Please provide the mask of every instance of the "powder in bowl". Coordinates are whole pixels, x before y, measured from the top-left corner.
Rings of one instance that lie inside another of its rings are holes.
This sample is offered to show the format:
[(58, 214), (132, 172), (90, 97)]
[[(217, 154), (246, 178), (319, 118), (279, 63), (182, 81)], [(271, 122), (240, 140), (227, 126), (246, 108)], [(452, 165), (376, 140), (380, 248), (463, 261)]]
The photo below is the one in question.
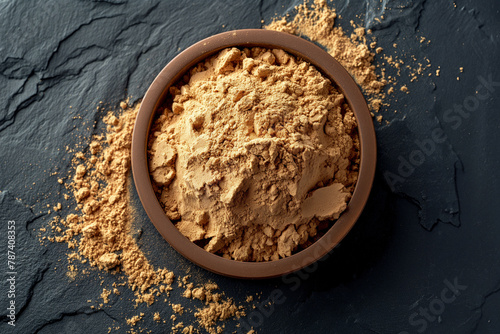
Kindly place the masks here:
[(281, 50), (255, 47), (250, 49), (227, 48), (193, 67), (180, 82), (170, 88), (170, 95), (152, 126), (148, 147), (149, 170), (155, 191), (166, 214), (175, 224), (182, 234), (208, 251), (238, 261), (270, 261), (289, 256), (295, 251), (306, 246), (317, 233), (318, 223), (337, 219), (347, 206), (358, 177), (360, 147), (356, 120), (343, 95), (312, 65)]

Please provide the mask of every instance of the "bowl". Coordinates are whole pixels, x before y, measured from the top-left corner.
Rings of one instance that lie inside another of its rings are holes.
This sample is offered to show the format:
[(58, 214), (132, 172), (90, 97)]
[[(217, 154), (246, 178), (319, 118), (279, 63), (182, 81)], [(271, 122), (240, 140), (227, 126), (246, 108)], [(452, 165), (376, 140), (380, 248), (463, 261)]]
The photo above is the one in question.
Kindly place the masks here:
[[(316, 45), (300, 37), (281, 32), (259, 29), (246, 29), (225, 32), (201, 40), (179, 54), (165, 66), (152, 83), (143, 99), (134, 127), (132, 142), (132, 168), (134, 183), (143, 206), (152, 223), (167, 242), (188, 260), (214, 273), (236, 278), (253, 279), (270, 278), (288, 274), (308, 266), (322, 258), (338, 245), (356, 223), (368, 199), (374, 178), (376, 163), (376, 139), (372, 119), (366, 102), (359, 88), (351, 76), (332, 56)], [(156, 110), (163, 102), (168, 92), (169, 87), (180, 79), (186, 71), (204, 59), (227, 47), (253, 47), (255, 46), (281, 49), (310, 63), (331, 80), (344, 95), (357, 120), (360, 143), (360, 162), (358, 179), (354, 191), (346, 209), (322, 237), (308, 247), (288, 257), (268, 262), (245, 262), (227, 259), (209, 252), (192, 242), (182, 234), (167, 217), (160, 204), (153, 189), (148, 168), (147, 145), (150, 127), (153, 122)]]

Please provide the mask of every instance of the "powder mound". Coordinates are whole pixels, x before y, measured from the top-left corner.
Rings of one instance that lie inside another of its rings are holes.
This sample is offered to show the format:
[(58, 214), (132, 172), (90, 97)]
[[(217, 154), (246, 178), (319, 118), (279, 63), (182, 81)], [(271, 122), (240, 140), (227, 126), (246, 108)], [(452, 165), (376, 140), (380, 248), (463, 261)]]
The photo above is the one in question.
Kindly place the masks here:
[(161, 110), (153, 126), (148, 148), (150, 173), (158, 196), (167, 215), (184, 235), (210, 252), (241, 261), (269, 261), (289, 256), (316, 235), (319, 221), (337, 219), (350, 199), (358, 175), (359, 159), (359, 140), (355, 117), (341, 93), (312, 65), (283, 51), (255, 47), (250, 49), (228, 48), (195, 66), (177, 85), (170, 88), (170, 98)]

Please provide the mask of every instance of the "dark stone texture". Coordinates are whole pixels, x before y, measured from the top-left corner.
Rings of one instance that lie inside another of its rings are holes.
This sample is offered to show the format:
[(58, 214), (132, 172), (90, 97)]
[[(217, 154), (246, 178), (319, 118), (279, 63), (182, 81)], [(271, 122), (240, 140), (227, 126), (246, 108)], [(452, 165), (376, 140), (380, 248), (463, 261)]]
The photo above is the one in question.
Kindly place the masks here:
[[(440, 65), (441, 76), (421, 77), (412, 83), (404, 68), (398, 84), (407, 84), (410, 94), (397, 91), (389, 98), (391, 106), (381, 111), (385, 121), (376, 125), (379, 154), (378, 170), (372, 194), (360, 220), (341, 245), (317, 264), (297, 273), (276, 280), (246, 281), (221, 277), (194, 266), (174, 251), (152, 227), (134, 191), (133, 204), (138, 214), (133, 226), (135, 239), (155, 266), (170, 268), (179, 277), (189, 272), (195, 282), (215, 281), (227, 295), (241, 301), (248, 295), (260, 294), (259, 304), (236, 328), (237, 321), (227, 322), (228, 333), (253, 324), (258, 333), (500, 333), (500, 247), (499, 200), (500, 134), (500, 69), (497, 62), (500, 54), (500, 2), (491, 0), (415, 1), (338, 0), (333, 3), (342, 17), (335, 22), (350, 32), (349, 19), (372, 29), (386, 55), (394, 54), (410, 65), (430, 59), (433, 73)], [(172, 325), (170, 303), (181, 303), (192, 310), (202, 304), (184, 299), (176, 288), (165, 303), (162, 299), (151, 306), (141, 305), (134, 309), (133, 294), (127, 287), (120, 287), (121, 296), (111, 295), (109, 304), (99, 307), (100, 293), (114, 282), (124, 282), (124, 277), (79, 264), (87, 273), (71, 280), (66, 274), (66, 245), (39, 241), (40, 227), (47, 227), (55, 213), (48, 214), (47, 204), (64, 203), (62, 214), (70, 213), (73, 205), (63, 199), (64, 187), (56, 182), (70, 171), (70, 158), (65, 146), (86, 148), (89, 137), (102, 131), (102, 110), (115, 109), (120, 101), (130, 96), (132, 104), (140, 99), (163, 66), (182, 50), (202, 38), (230, 29), (261, 28), (261, 19), (268, 23), (275, 15), (294, 14), (294, 6), (302, 1), (93, 1), (46, 1), (0, 1), (0, 219), (1, 284), (0, 299), (0, 333), (106, 333), (111, 326), (117, 334), (130, 330), (124, 319), (145, 312), (144, 319), (134, 328), (157, 333), (169, 332)], [(7, 324), (8, 303), (7, 230), (8, 220), (16, 220), (16, 328)], [(195, 321), (189, 313), (177, 317), (187, 325)], [(157, 311), (167, 323), (155, 323), (151, 317)], [(420, 36), (425, 36), (431, 43), (420, 43)]]

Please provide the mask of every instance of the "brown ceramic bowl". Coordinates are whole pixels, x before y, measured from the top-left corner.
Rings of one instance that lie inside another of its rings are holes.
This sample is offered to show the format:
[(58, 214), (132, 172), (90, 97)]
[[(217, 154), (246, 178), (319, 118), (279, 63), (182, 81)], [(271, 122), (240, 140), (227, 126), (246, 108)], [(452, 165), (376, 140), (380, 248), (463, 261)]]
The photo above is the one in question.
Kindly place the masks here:
[[(299, 37), (284, 33), (259, 29), (249, 29), (225, 32), (205, 39), (191, 46), (174, 58), (159, 74), (149, 88), (142, 102), (135, 124), (132, 143), (132, 168), (135, 185), (142, 203), (150, 219), (167, 242), (186, 258), (200, 266), (215, 273), (233, 277), (250, 279), (275, 277), (287, 274), (305, 267), (320, 259), (334, 248), (346, 235), (356, 222), (362, 211), (368, 198), (374, 177), (376, 161), (376, 139), (371, 116), (365, 100), (356, 83), (344, 68), (326, 52), (314, 44)], [(147, 156), (147, 142), (150, 128), (157, 108), (163, 101), (170, 86), (180, 79), (185, 72), (202, 60), (225, 48), (234, 46), (239, 47), (260, 46), (270, 48), (279, 48), (306, 60), (331, 79), (344, 94), (357, 119), (361, 150), (360, 172), (354, 192), (346, 210), (325, 234), (309, 247), (286, 258), (268, 262), (244, 262), (226, 259), (220, 256), (210, 253), (193, 243), (179, 232), (172, 222), (166, 216), (153, 190), (148, 169)]]

